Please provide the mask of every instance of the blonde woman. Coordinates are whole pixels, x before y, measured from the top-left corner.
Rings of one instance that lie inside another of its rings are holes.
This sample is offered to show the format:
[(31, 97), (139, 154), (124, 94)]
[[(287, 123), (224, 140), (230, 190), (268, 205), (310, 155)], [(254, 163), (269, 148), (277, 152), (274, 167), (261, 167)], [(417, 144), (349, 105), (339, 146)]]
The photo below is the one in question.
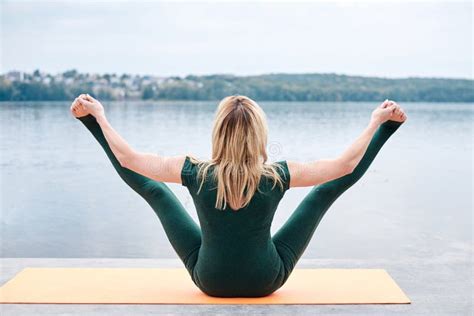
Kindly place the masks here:
[[(193, 281), (203, 292), (211, 296), (226, 297), (259, 297), (271, 294), (284, 284), (310, 241), (317, 226), (332, 203), (346, 190), (362, 177), (382, 146), (406, 119), (404, 111), (393, 101), (385, 101), (373, 111), (368, 126), (349, 148), (335, 159), (325, 159), (304, 163), (282, 161), (267, 163), (267, 126), (264, 113), (257, 103), (247, 97), (237, 95), (224, 98), (218, 106), (212, 134), (212, 158), (208, 161), (201, 161), (189, 156), (166, 157), (155, 154), (136, 151), (115, 131), (107, 120), (102, 104), (89, 95), (80, 95), (72, 104), (71, 111), (90, 131), (102, 146), (117, 172), (125, 182), (148, 202), (158, 216), (173, 247), (183, 262)], [(271, 237), (270, 228), (274, 214), (281, 199), (289, 187), (314, 187), (275, 235)], [(196, 224), (164, 182), (179, 183), (187, 187), (194, 201), (199, 219), (200, 227)]]

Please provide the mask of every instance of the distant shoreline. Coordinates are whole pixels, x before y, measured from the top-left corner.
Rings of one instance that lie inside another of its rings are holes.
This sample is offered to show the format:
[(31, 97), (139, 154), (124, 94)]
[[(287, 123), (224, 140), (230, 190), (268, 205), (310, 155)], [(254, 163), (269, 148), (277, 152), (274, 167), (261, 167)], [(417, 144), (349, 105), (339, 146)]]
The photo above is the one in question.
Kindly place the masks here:
[(98, 74), (80, 73), (74, 69), (54, 75), (37, 70), (32, 73), (13, 71), (0, 75), (0, 101), (65, 101), (73, 99), (81, 93), (89, 93), (102, 100), (127, 101), (131, 100), (196, 101), (212, 101), (219, 100), (228, 95), (243, 94), (259, 101), (336, 102), (368, 102), (392, 99), (402, 102), (474, 102), (474, 80), (464, 79), (431, 78), (415, 77), (396, 79), (316, 73), (300, 74), (279, 73), (245, 76), (228, 75), (224, 74), (177, 77), (164, 77), (144, 75), (116, 74)]

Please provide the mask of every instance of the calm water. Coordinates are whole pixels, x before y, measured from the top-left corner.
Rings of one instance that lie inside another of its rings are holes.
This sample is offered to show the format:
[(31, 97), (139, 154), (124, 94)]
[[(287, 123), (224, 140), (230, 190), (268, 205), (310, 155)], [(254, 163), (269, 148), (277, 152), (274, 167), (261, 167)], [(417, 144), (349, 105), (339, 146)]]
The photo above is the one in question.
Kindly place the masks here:
[[(0, 103), (1, 147), (1, 257), (158, 257), (176, 258), (157, 217), (145, 202), (123, 183), (115, 173), (99, 146), (82, 125), (68, 114), (69, 102), (35, 103)], [(305, 258), (397, 258), (401, 257), (430, 258), (449, 256), (470, 256), (472, 248), (472, 204), (473, 104), (430, 104), (403, 104), (410, 118), (386, 144), (364, 178), (342, 196), (332, 207), (321, 222), (305, 254)], [(333, 157), (343, 151), (365, 127), (375, 103), (281, 103), (261, 102), (268, 116), (270, 128), (269, 151), (272, 160), (305, 160)], [(216, 102), (105, 103), (111, 123), (137, 149), (170, 155), (191, 153), (208, 158), (210, 150), (210, 132)], [(273, 232), (285, 221), (309, 189), (301, 188), (288, 190), (274, 219)], [(197, 216), (191, 199), (185, 188), (178, 185), (169, 185), (196, 220)]]

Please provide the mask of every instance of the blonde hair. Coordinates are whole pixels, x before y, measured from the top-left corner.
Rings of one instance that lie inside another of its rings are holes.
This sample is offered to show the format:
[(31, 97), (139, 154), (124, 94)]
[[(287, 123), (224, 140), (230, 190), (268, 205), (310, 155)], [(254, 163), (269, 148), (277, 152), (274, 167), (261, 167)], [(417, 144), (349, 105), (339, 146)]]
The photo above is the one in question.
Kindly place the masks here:
[(235, 95), (224, 98), (219, 104), (216, 113), (212, 135), (212, 157), (210, 161), (198, 161), (199, 170), (198, 174), (201, 179), (200, 191), (208, 173), (210, 167), (214, 166), (212, 174), (217, 183), (217, 195), (215, 207), (219, 209), (225, 209), (228, 204), (232, 208), (242, 208), (248, 205), (258, 188), (261, 176), (269, 177), (274, 182), (272, 190), (278, 183), (283, 190), (283, 183), (277, 169), (282, 166), (266, 164), (268, 157), (266, 150), (268, 129), (264, 112), (256, 102), (245, 96)]

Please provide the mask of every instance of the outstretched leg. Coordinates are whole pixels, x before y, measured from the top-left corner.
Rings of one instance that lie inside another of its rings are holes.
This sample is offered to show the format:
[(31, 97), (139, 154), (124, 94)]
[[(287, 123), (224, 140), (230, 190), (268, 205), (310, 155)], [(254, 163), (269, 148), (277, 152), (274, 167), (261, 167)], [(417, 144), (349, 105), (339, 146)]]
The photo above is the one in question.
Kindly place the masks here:
[(285, 266), (286, 274), (286, 278), (288, 277), (309, 243), (319, 223), (326, 212), (336, 199), (363, 176), (383, 145), (402, 123), (395, 121), (387, 121), (380, 126), (374, 135), (362, 159), (352, 173), (339, 178), (314, 187), (299, 205), (287, 221), (275, 234), (272, 238)]
[(201, 243), (201, 231), (199, 227), (191, 217), (170, 189), (166, 185), (134, 172), (132, 170), (122, 167), (110, 148), (102, 131), (94, 116), (89, 115), (78, 118), (88, 129), (96, 139), (105, 151), (113, 166), (121, 178), (136, 192), (146, 200), (159, 218), (164, 228), (166, 234), (174, 249), (191, 274), (197, 260), (197, 256)]

